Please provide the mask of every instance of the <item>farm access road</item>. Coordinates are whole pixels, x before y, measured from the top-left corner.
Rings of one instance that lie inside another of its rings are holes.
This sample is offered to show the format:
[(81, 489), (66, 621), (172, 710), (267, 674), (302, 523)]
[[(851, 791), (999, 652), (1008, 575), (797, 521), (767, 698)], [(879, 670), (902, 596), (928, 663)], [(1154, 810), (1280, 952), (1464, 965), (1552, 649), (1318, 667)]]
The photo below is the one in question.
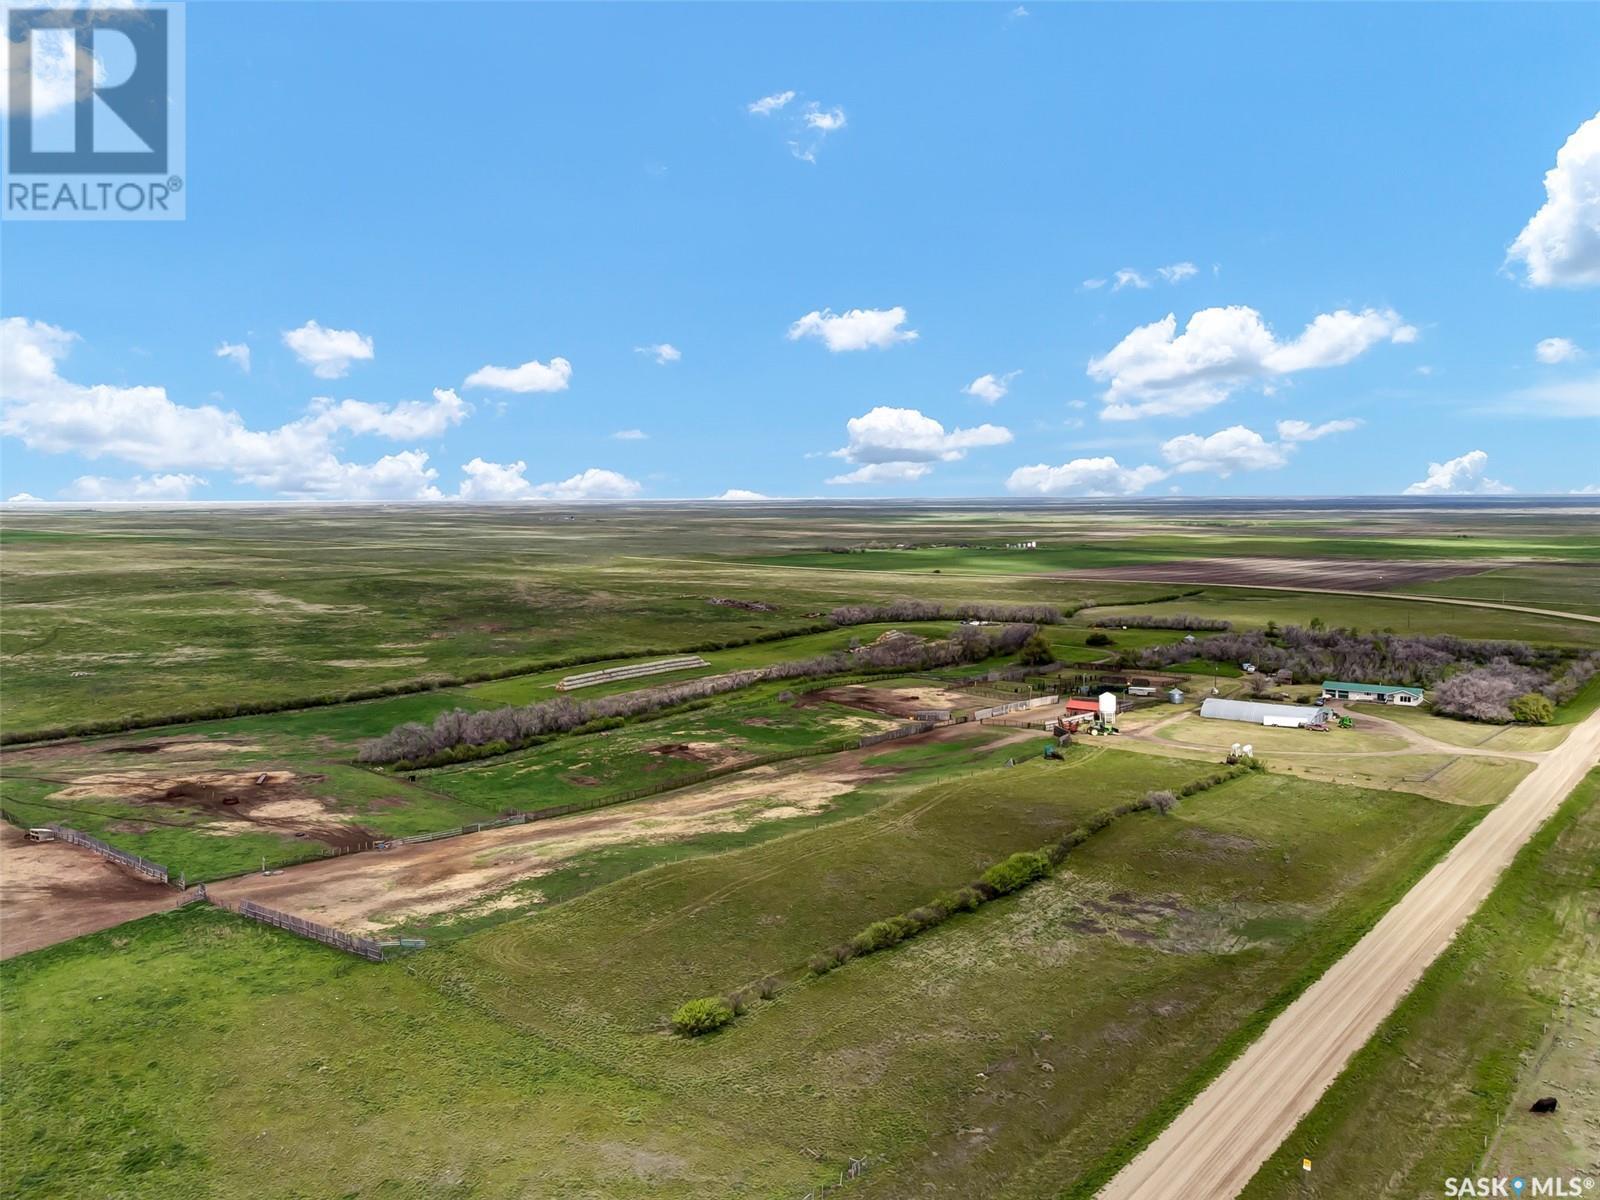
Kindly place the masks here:
[(1237, 1195), (1301, 1120), (1487, 896), (1519, 850), (1600, 759), (1600, 714), (1598, 710), (1575, 728), (1560, 746), (1543, 754), (1534, 770), (1405, 895), (1357, 944), (1270, 1024), (1263, 1034), (1098, 1194), (1101, 1200), (1227, 1200)]

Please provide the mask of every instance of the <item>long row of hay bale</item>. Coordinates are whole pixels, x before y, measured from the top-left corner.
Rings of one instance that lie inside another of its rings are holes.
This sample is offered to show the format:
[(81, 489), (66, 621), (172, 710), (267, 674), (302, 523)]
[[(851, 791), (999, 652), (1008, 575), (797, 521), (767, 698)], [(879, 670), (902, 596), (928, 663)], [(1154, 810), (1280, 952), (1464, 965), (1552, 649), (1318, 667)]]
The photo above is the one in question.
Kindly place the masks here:
[(686, 655), (642, 663), (587, 672), (564, 677), (556, 684), (557, 690), (568, 691), (610, 682), (687, 669), (709, 667), (709, 662), (697, 655)]

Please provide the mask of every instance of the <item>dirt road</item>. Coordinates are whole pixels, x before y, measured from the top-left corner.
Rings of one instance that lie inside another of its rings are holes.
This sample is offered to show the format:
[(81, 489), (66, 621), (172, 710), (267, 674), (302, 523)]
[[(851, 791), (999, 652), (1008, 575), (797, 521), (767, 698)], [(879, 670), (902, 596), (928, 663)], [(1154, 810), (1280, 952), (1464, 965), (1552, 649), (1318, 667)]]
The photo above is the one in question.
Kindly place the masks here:
[(1100, 1200), (1224, 1200), (1234, 1197), (1307, 1112), (1489, 893), (1503, 869), (1600, 757), (1600, 711), (1576, 727), (1561, 746), (1546, 753), (1530, 775), (1399, 902), (1350, 951), (1297, 1000), (1142, 1153), (1101, 1191)]

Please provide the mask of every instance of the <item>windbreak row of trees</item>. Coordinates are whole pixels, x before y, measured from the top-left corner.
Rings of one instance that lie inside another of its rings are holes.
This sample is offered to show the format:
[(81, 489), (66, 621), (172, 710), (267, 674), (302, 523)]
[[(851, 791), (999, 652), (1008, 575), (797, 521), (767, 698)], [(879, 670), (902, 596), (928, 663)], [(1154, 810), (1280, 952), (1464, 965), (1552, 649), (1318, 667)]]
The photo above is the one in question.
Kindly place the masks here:
[(766, 682), (819, 677), (855, 671), (906, 671), (929, 670), (1016, 652), (1037, 629), (1033, 624), (1014, 624), (990, 630), (963, 626), (947, 639), (930, 641), (908, 635), (851, 652), (843, 651), (584, 700), (563, 695), (530, 704), (475, 712), (457, 709), (439, 715), (430, 723), (409, 722), (363, 745), (357, 757), (365, 763), (433, 763), (467, 747), (491, 747), (499, 754), (553, 734), (566, 733), (600, 723), (621, 721)]
[(1435, 711), (1476, 720), (1503, 722), (1514, 720), (1529, 723), (1544, 723), (1554, 718), (1555, 707), (1571, 699), (1600, 669), (1600, 655), (1590, 654), (1571, 662), (1562, 673), (1501, 660), (1455, 674), (1442, 681), (1432, 694)]
[(834, 624), (842, 626), (893, 621), (976, 620), (1002, 623), (1059, 624), (1065, 619), (1061, 608), (1049, 605), (1016, 605), (985, 603), (966, 603), (952, 606), (935, 602), (910, 599), (902, 599), (879, 605), (854, 604), (838, 606), (829, 612), (828, 617)]
[(1266, 672), (1289, 671), (1294, 682), (1319, 682), (1326, 679), (1432, 686), (1464, 665), (1506, 664), (1547, 670), (1560, 660), (1554, 651), (1538, 651), (1523, 642), (1499, 640), (1469, 640), (1450, 635), (1361, 634), (1352, 629), (1315, 629), (1288, 625), (1275, 636), (1260, 632), (1232, 633), (1144, 649), (1138, 656), (1138, 664), (1155, 670), (1197, 659), (1236, 663), (1250, 662)]

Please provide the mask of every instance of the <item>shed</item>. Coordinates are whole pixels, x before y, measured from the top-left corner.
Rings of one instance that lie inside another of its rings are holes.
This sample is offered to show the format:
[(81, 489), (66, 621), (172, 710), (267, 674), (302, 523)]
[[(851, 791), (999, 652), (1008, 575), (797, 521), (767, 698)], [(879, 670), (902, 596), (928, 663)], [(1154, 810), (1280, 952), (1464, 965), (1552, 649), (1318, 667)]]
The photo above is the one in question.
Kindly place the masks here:
[(1293, 728), (1322, 727), (1328, 716), (1327, 710), (1322, 708), (1225, 699), (1208, 696), (1202, 703), (1200, 714), (1203, 718), (1229, 720), (1264, 726)]

